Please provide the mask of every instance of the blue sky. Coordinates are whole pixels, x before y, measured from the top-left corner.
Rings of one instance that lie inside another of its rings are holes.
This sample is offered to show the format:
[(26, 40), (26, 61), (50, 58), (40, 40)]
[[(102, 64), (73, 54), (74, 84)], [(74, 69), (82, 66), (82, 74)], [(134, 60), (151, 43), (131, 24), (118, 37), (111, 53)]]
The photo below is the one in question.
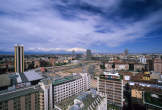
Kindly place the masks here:
[(25, 51), (36, 52), (55, 52), (64, 51), (69, 52), (73, 50), (80, 52), (83, 52), (87, 49), (91, 49), (95, 52), (117, 53), (121, 52), (127, 48), (131, 52), (137, 52), (141, 53), (150, 52), (162, 52), (162, 0), (0, 0), (0, 51), (14, 51), (13, 46), (17, 43), (21, 43), (25, 46)]

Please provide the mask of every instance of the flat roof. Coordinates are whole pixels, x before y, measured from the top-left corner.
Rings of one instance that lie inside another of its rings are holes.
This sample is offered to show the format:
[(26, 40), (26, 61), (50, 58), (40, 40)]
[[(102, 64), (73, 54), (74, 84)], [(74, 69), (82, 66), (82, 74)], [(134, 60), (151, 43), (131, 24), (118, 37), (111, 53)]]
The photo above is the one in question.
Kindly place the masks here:
[(69, 75), (71, 76), (66, 76), (62, 78), (57, 79), (53, 81), (53, 85), (58, 85), (69, 82), (82, 78), (81, 77), (80, 75)]
[(38, 91), (42, 88), (38, 87), (29, 87), (27, 88), (23, 88), (12, 91), (10, 91), (3, 93), (0, 94), (0, 102), (9, 100), (20, 96), (24, 96), (31, 93), (40, 92)]

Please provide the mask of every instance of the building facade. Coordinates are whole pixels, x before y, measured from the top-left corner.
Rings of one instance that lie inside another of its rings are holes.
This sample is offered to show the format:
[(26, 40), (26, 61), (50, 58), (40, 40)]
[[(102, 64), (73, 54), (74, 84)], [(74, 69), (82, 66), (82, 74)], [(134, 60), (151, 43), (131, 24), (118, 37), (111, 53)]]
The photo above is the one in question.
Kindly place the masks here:
[(15, 47), (15, 72), (22, 73), (24, 72), (24, 46), (22, 45), (18, 45), (18, 43)]
[(5, 92), (1, 94), (0, 95), (0, 110), (44, 110), (44, 103), (43, 99), (44, 99), (43, 91), (38, 87), (39, 88), (35, 87), (30, 87), (26, 88), (18, 89), (16, 90), (11, 92), (7, 91), (9, 92)]
[(30, 86), (25, 86), (21, 88), (10, 90), (6, 90), (0, 91), (0, 110), (53, 110), (52, 91), (52, 84), (50, 80), (43, 79), (38, 85)]
[(108, 63), (106, 63), (105, 66), (106, 70), (110, 71), (114, 70), (118, 71), (119, 70), (125, 70), (128, 71), (126, 70), (134, 71), (138, 71), (136, 70), (140, 71), (145, 68), (145, 65), (140, 63), (129, 63), (125, 62), (127, 63), (121, 62), (112, 62), (114, 63), (110, 62)]
[(162, 73), (162, 59), (160, 58), (156, 58), (154, 61), (154, 72), (161, 73)]
[(109, 104), (111, 104), (121, 107), (123, 106), (123, 80), (121, 79), (119, 74), (117, 73), (112, 73), (104, 72), (104, 74), (101, 74), (97, 79), (97, 88), (98, 92), (100, 92), (107, 95), (107, 100)]
[(57, 80), (53, 81), (53, 97), (54, 103), (58, 103), (64, 100), (65, 99), (78, 94), (83, 91), (85, 91), (89, 89), (90, 87), (90, 75), (87, 73), (82, 73), (78, 74), (74, 74), (69, 76), (66, 76), (60, 79), (55, 79)]

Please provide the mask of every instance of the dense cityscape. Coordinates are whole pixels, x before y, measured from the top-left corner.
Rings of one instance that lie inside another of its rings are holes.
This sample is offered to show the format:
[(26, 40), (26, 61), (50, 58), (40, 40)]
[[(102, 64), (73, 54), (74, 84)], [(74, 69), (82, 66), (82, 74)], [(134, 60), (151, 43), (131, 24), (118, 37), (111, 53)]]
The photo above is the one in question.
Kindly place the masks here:
[(162, 0), (0, 0), (0, 110), (162, 110)]
[(62, 54), (58, 55), (54, 54), (44, 55), (25, 55), (24, 50), (25, 46), (18, 44), (12, 49), (16, 50), (14, 55), (1, 55), (0, 60), (0, 105), (0, 110), (140, 110), (158, 110), (162, 109), (162, 54), (130, 54), (127, 48), (123, 53), (119, 54), (93, 54), (90, 49), (87, 49), (86, 53), (80, 54), (76, 54), (76, 52), (72, 50), (71, 54)]

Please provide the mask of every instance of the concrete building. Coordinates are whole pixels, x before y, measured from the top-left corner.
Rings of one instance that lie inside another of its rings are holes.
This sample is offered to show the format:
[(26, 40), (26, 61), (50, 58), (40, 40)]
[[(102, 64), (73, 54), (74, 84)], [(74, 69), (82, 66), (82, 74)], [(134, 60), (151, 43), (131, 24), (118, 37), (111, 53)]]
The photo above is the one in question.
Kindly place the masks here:
[[(112, 69), (119, 70), (129, 70), (129, 64), (127, 63), (107, 63), (106, 62), (105, 67), (108, 71), (114, 70)], [(114, 69), (112, 66), (113, 64), (115, 67)]]
[(126, 70), (135, 71), (139, 70), (140, 71), (145, 68), (145, 65), (140, 63), (136, 63), (122, 62), (108, 62), (110, 63), (106, 63), (105, 66), (106, 70), (108, 71), (117, 70), (115, 71), (122, 70)]
[(108, 72), (104, 72), (104, 73), (100, 75), (97, 79), (97, 88), (98, 92), (100, 92), (107, 95), (107, 100), (109, 104), (115, 105), (119, 107), (122, 107), (123, 105), (123, 81), (120, 75), (119, 74), (119, 73)]
[(80, 92), (88, 90), (90, 87), (90, 75), (87, 73), (81, 73), (75, 74), (73, 73), (72, 75), (63, 77), (64, 78), (57, 79), (53, 81), (53, 96), (54, 104), (57, 103), (61, 102), (63, 100), (72, 96), (79, 94)]
[(53, 110), (54, 105), (53, 104), (53, 100), (52, 87), (52, 81), (50, 80), (45, 79), (43, 80), (39, 83), (39, 84), (43, 91), (44, 98), (45, 99), (41, 101), (44, 101), (44, 110)]
[(18, 45), (18, 43), (15, 47), (15, 72), (19, 73), (23, 73), (24, 71), (24, 46), (22, 45)]
[(27, 86), (16, 89), (10, 90), (6, 90), (0, 91), (0, 110), (53, 110), (52, 95), (52, 84), (50, 80), (43, 80), (37, 85), (31, 86)]
[(156, 58), (154, 61), (154, 72), (161, 73), (162, 73), (162, 59), (160, 58)]
[(18, 89), (14, 91), (9, 91), (1, 93), (0, 94), (0, 110), (44, 110), (43, 96), (43, 92), (40, 87), (33, 86), (33, 87), (24, 88)]

